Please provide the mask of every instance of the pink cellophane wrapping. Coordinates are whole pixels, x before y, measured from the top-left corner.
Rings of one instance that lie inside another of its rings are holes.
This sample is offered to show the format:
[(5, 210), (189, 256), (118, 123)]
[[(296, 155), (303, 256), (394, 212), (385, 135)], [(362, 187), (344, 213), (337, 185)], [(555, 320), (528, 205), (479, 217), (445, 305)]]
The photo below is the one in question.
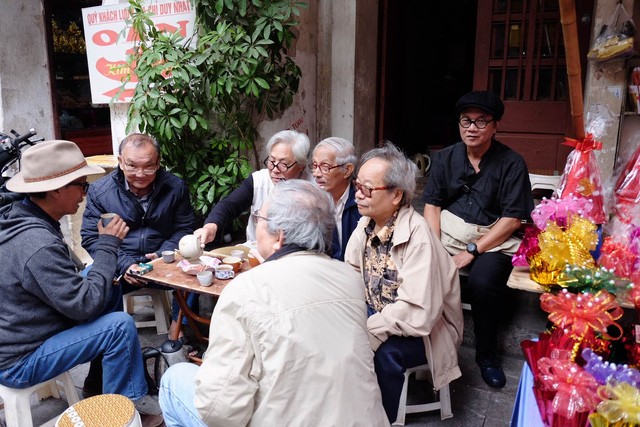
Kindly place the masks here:
[(534, 383), (534, 393), (537, 389), (536, 397), (541, 397), (538, 402), (544, 424), (548, 426), (585, 426), (588, 415), (595, 408), (599, 401), (597, 394), (598, 383), (594, 378), (577, 364), (565, 358), (555, 358), (543, 357), (538, 362), (538, 376)]

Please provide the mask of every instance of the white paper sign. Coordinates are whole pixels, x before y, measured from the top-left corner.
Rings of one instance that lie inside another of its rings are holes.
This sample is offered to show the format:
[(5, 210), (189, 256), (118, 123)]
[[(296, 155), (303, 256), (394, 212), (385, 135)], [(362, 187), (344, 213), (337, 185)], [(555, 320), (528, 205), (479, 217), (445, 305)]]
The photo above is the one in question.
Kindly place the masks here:
[[(127, 28), (126, 21), (129, 17), (129, 7), (128, 2), (114, 5), (86, 8), (82, 9), (92, 100), (94, 104), (109, 103), (120, 89), (122, 80), (130, 71), (126, 63), (126, 57), (129, 50), (133, 49), (137, 36), (131, 28)], [(158, 29), (174, 32), (179, 31), (183, 37), (188, 38), (192, 35), (194, 30), (195, 12), (189, 0), (149, 0), (144, 3), (145, 9), (153, 12), (152, 20)], [(124, 91), (115, 102), (129, 102), (136, 84), (134, 75)]]

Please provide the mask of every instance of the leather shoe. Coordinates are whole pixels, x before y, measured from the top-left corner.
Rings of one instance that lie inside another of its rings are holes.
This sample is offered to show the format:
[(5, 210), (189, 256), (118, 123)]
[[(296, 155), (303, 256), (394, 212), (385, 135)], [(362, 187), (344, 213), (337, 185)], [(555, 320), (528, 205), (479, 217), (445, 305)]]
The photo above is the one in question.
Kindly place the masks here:
[(483, 381), (488, 385), (495, 388), (501, 388), (505, 386), (506, 382), (506, 378), (504, 372), (497, 362), (489, 360), (490, 361), (484, 360), (486, 361), (478, 361), (478, 365), (480, 366), (481, 374)]

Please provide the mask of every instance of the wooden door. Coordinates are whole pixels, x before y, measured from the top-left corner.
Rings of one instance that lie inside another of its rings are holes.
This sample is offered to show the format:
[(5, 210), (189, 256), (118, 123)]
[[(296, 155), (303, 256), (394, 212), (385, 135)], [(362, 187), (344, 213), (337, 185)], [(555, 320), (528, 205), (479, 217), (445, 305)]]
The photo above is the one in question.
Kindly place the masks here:
[[(499, 95), (505, 104), (505, 114), (499, 126), (497, 138), (523, 155), (530, 170), (545, 173), (562, 172), (570, 148), (562, 145), (565, 136), (572, 136), (574, 132), (572, 128), (562, 30), (560, 20), (558, 0), (487, 0), (479, 2), (477, 18), (476, 52), (473, 85), (475, 90), (490, 90)], [(590, 14), (593, 7), (593, 0), (577, 0), (577, 15), (580, 22), (579, 35), (582, 58), (586, 58), (590, 28)], [(583, 63), (583, 78), (585, 68)]]

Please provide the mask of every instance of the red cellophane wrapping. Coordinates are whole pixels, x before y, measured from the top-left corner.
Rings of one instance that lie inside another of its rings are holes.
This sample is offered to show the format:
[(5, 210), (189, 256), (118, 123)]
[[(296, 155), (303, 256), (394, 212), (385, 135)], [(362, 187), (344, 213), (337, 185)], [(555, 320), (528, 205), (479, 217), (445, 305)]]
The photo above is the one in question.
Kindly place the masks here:
[(631, 223), (638, 211), (636, 207), (640, 201), (640, 145), (628, 161), (624, 169), (619, 176), (614, 187), (616, 213), (619, 219), (626, 223)]
[(604, 201), (603, 190), (600, 171), (596, 161), (594, 150), (601, 149), (601, 143), (595, 140), (592, 134), (587, 134), (584, 140), (579, 141), (567, 138), (565, 144), (576, 147), (568, 156), (563, 174), (556, 193), (561, 199), (572, 195), (591, 199), (593, 203), (591, 211), (586, 215), (597, 224), (601, 224), (605, 223)]
[(543, 421), (547, 426), (558, 427), (583, 427), (587, 425), (588, 416), (591, 411), (595, 409), (598, 402), (597, 392), (598, 384), (594, 377), (585, 371), (578, 365), (570, 360), (565, 353), (560, 353), (561, 358), (549, 357), (543, 357), (538, 362), (538, 376), (534, 382), (534, 393), (537, 398)]

